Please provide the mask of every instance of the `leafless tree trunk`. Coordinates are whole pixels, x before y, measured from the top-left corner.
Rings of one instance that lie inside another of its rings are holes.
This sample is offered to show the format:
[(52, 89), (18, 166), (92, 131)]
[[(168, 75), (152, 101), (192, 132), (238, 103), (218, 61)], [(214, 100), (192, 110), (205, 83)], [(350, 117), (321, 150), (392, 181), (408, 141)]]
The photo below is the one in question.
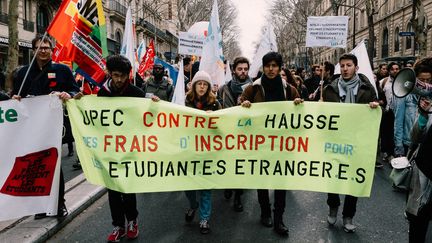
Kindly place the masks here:
[[(8, 58), (7, 69), (6, 73), (9, 75), (18, 65), (18, 24), (17, 25), (18, 19), (18, 1), (20, 0), (10, 0), (9, 3), (9, 7), (8, 20), (9, 22), (8, 27), (9, 35)], [(8, 79), (7, 83), (6, 84), (6, 90), (11, 90), (13, 85), (11, 80)]]

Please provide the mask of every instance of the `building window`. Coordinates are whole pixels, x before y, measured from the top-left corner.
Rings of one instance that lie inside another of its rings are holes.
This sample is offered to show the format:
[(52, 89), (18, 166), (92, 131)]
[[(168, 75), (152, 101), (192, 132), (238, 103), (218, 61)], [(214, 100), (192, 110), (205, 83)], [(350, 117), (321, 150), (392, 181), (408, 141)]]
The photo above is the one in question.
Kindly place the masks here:
[(389, 37), (388, 35), (388, 31), (387, 27), (385, 27), (383, 32), (382, 45), (382, 51), (381, 49), (382, 58), (388, 57), (389, 49), (388, 41)]
[(32, 20), (32, 14), (31, 16), (32, 10), (31, 0), (24, 0), (23, 5), (23, 29), (29, 31), (34, 32), (34, 22), (30, 21)]
[(394, 35), (394, 52), (398, 52), (400, 48), (399, 34), (399, 30), (398, 26), (395, 30)]
[(123, 42), (122, 41), (122, 39), (121, 32), (119, 30), (117, 30), (115, 36), (115, 40), (119, 43)]
[[(410, 49), (412, 46), (412, 38), (410, 37), (405, 37), (406, 43), (406, 49)], [(412, 32), (412, 27), (411, 23), (408, 23), (407, 28), (406, 32), (407, 31), (408, 32)]]
[(37, 25), (37, 33), (44, 33), (46, 30), (49, 24), (49, 17), (47, 8), (44, 6), (40, 6), (37, 13), (36, 23)]

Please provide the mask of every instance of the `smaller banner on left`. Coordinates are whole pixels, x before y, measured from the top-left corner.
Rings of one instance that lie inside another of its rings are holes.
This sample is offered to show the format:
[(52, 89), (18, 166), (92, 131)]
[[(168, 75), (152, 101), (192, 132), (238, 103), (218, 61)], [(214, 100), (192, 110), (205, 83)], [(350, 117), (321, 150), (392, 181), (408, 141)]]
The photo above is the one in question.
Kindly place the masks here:
[(56, 215), (59, 189), (61, 146), (63, 123), (63, 110), (61, 100), (56, 96), (40, 96), (32, 98), (25, 98), (20, 101), (10, 100), (0, 102), (0, 217), (0, 221), (17, 218), (38, 213), (47, 213), (47, 215)]

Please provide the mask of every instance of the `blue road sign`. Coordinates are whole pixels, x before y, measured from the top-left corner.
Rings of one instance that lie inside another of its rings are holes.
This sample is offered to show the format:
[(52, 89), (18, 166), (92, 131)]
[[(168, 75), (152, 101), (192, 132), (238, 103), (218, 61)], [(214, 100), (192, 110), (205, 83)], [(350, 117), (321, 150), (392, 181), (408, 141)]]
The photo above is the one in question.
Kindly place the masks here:
[(399, 32), (399, 36), (415, 36), (415, 32)]

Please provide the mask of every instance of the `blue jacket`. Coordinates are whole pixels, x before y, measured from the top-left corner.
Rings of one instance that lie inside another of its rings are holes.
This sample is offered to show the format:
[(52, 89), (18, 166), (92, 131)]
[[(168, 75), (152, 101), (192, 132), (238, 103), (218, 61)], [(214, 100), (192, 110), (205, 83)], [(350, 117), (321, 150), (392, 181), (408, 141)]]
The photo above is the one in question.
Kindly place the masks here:
[(414, 123), (416, 116), (418, 104), (418, 96), (413, 94), (409, 94), (403, 98), (394, 98), (394, 115), (395, 113), (394, 129), (395, 155), (406, 155), (404, 148), (404, 146), (411, 146), (411, 138), (410, 133)]

